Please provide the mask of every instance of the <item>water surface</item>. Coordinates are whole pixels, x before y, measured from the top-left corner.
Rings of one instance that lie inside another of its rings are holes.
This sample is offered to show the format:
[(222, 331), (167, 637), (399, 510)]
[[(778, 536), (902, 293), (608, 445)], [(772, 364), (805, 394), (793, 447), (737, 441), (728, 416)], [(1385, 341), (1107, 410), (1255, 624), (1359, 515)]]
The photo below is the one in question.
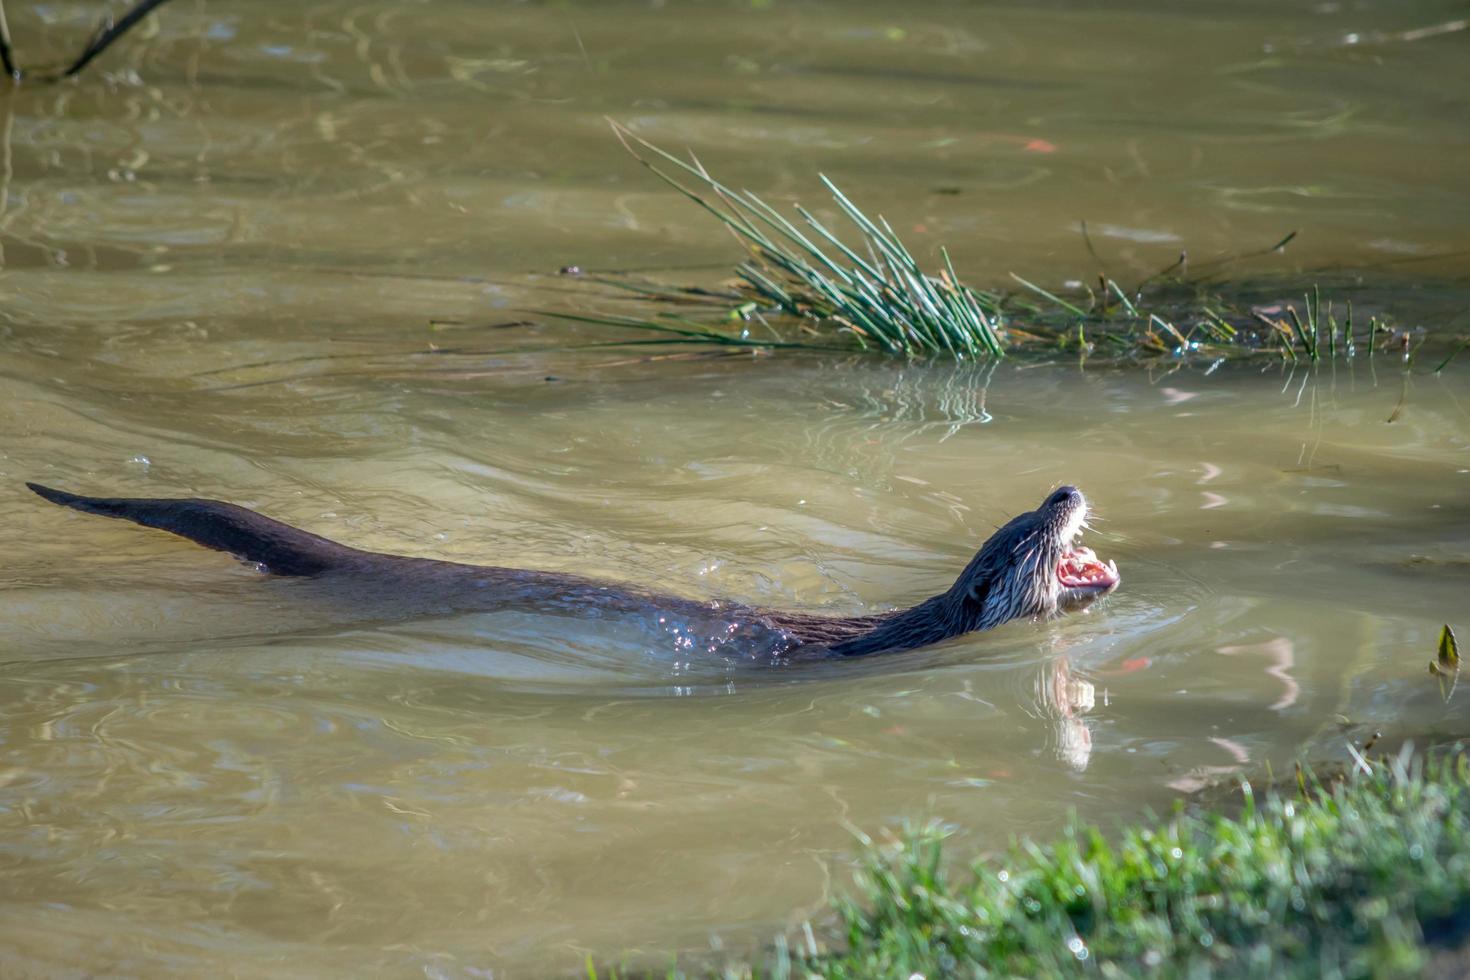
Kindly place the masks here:
[[(853, 835), (938, 817), (954, 824), (959, 855), (1060, 828), (1069, 810), (1106, 825), (1231, 775), (1336, 757), (1371, 733), (1464, 732), (1463, 698), (1444, 702), (1425, 670), (1441, 623), (1458, 621), (1470, 579), (1470, 369), (1363, 356), (1334, 364), (958, 365), (841, 357), (562, 348), (606, 337), (526, 310), (628, 308), (627, 302), (555, 273), (560, 266), (651, 269), (675, 280), (717, 284), (735, 257), (729, 238), (620, 154), (601, 117), (609, 113), (778, 201), (812, 200), (819, 169), (895, 220), (921, 253), (944, 241), (976, 281), (1146, 275), (1188, 248), (1195, 264), (1302, 232), (1288, 252), (1223, 268), (1301, 284), (1327, 266), (1356, 269), (1352, 296), (1412, 327), (1463, 330), (1467, 43), (1455, 4), (1019, 5), (875, 4), (497, 5), (437, 3), (178, 5), (78, 84), (4, 95), (0, 298), (0, 935), (9, 965), (39, 974), (532, 976), (578, 970), (582, 961), (758, 950), (845, 888)], [(367, 549), (591, 574), (676, 593), (847, 614), (904, 605), (945, 588), (991, 530), (1065, 481), (1083, 487), (1100, 515), (1087, 542), (1121, 566), (1123, 588), (1083, 616), (1008, 627), (902, 655), (773, 672), (699, 655), (689, 622), (504, 614), (404, 619), (334, 602), (307, 582), (275, 580), (164, 534), (60, 510), (23, 491), (24, 479), (100, 494), (218, 496)], [(23, 59), (57, 59), (80, 40), (93, 9), (10, 10)], [(1077, 236), (1086, 218), (1099, 258)]]

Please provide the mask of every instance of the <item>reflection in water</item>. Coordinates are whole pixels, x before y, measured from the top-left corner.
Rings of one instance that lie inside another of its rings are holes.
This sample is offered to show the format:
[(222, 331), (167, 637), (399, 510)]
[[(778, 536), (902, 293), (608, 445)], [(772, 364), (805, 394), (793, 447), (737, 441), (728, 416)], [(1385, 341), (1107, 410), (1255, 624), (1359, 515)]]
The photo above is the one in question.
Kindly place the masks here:
[[(924, 480), (897, 472), (904, 447), (914, 442), (946, 441), (965, 429), (993, 421), (985, 406), (989, 384), (998, 364), (945, 363), (905, 368), (875, 376), (862, 369), (862, 362), (852, 362), (845, 376), (850, 384), (826, 389), (818, 423), (804, 428), (803, 459), (815, 467), (850, 468), (856, 455), (866, 467), (880, 466), (919, 486), (929, 486)], [(947, 500), (955, 507), (963, 508), (961, 501), (942, 487), (924, 491)]]
[(1170, 780), (1167, 785), (1180, 793), (1195, 793), (1208, 787), (1224, 783), (1227, 778), (1249, 773), (1248, 768), (1252, 761), (1248, 749), (1234, 740), (1212, 736), (1208, 740), (1224, 752), (1232, 761), (1226, 764), (1197, 765), (1186, 774)]
[(1092, 733), (1084, 716), (1095, 708), (1095, 689), (1090, 682), (1076, 675), (1066, 655), (1049, 659), (1042, 667), (1037, 684), (1037, 705), (1043, 715), (1053, 721), (1053, 749), (1057, 757), (1071, 769), (1080, 772), (1087, 768), (1093, 750)]
[(1264, 656), (1270, 663), (1265, 672), (1281, 682), (1283, 689), (1281, 696), (1270, 706), (1272, 710), (1279, 711), (1287, 709), (1296, 703), (1301, 693), (1300, 684), (1292, 677), (1290, 672), (1296, 662), (1292, 643), (1288, 638), (1278, 637), (1260, 644), (1221, 646), (1216, 652), (1228, 656), (1247, 654)]

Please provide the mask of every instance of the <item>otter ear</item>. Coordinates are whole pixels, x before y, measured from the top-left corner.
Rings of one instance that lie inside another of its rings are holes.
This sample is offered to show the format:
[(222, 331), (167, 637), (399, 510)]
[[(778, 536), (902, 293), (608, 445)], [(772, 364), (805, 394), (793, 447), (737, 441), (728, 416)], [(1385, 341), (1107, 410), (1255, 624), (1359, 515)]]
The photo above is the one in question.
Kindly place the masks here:
[(986, 577), (970, 586), (967, 595), (967, 600), (982, 609), (991, 591), (992, 577)]
[(992, 593), (993, 576), (986, 576), (970, 586), (966, 593), (964, 608), (964, 615), (970, 630), (984, 629), (997, 624), (990, 622), (992, 615), (986, 608)]

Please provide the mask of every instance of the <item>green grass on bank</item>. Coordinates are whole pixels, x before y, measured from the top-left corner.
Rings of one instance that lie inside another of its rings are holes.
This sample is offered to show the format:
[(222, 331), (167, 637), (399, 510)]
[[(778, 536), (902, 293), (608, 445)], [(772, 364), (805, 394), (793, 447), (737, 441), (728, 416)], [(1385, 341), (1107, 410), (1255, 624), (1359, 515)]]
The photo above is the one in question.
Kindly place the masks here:
[(867, 850), (855, 896), (838, 904), (839, 925), (827, 951), (811, 937), (798, 943), (804, 950), (781, 949), (760, 967), (729, 969), (726, 975), (847, 978), (1028, 977), (1370, 977), (1461, 976), (1470, 963), (1470, 762), (1459, 748), (1415, 761), (1404, 755), (1370, 764), (1359, 756), (1353, 773), (1327, 785), (1303, 780), (1297, 791), (1246, 795), (1237, 815), (1182, 810), (1166, 820), (1143, 822), (1109, 834), (1078, 826), (1047, 845), (1021, 841), (1002, 858), (982, 860), (954, 874), (938, 832), (917, 833), (897, 847)]
[[(727, 228), (747, 253), (722, 289), (682, 288), (626, 276), (592, 276), (593, 281), (670, 308), (655, 316), (557, 314), (568, 319), (634, 329), (657, 335), (641, 344), (702, 344), (726, 347), (848, 349), (907, 355), (947, 355), (963, 359), (997, 358), (1024, 350), (1067, 351), (1104, 356), (1268, 356), (1309, 361), (1366, 353), (1395, 342), (1394, 332), (1376, 316), (1355, 316), (1351, 305), (1324, 301), (1316, 285), (1296, 292), (1296, 300), (1258, 305), (1233, 300), (1214, 285), (1222, 261), (1191, 269), (1184, 253), (1168, 267), (1127, 288), (1104, 273), (1096, 281), (1049, 289), (1012, 274), (1007, 291), (978, 289), (961, 281), (947, 251), (941, 246), (935, 268), (925, 270), (883, 216), (870, 217), (824, 175), (818, 175), (846, 228), (845, 233), (798, 204), (789, 217), (749, 190), (735, 190), (715, 179), (697, 158), (680, 159), (613, 122), (616, 137), (641, 164)], [(1279, 252), (1296, 236), (1294, 232), (1257, 255)]]
[(946, 877), (938, 838), (921, 836), (864, 864), (859, 898), (840, 906), (848, 950), (809, 958), (797, 971), (827, 977), (994, 976), (1420, 976), (1429, 964), (1434, 943), (1456, 948), (1470, 938), (1470, 762), (1458, 753), (1422, 763), (1395, 758), (1328, 787), (1312, 786), (1297, 795), (1250, 798), (1239, 816), (1180, 812), (1161, 824), (1130, 827), (1111, 839), (1092, 829), (1075, 829), (1047, 846), (1022, 843), (1001, 860), (978, 863), (969, 874)]

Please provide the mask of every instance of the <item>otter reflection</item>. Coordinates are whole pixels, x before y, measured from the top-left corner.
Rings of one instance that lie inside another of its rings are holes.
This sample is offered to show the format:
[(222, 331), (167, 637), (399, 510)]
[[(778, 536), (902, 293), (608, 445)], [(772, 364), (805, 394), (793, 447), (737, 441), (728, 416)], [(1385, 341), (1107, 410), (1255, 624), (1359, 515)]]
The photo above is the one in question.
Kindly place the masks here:
[(875, 615), (839, 617), (764, 609), (740, 604), (703, 602), (573, 575), (407, 557), (359, 550), (298, 529), (233, 504), (203, 499), (102, 498), (81, 496), (31, 483), (28, 487), (47, 500), (84, 512), (125, 519), (179, 535), (206, 547), (230, 553), (272, 575), (312, 577), (326, 590), (367, 598), (393, 607), (402, 616), (481, 611), (518, 607), (589, 616), (655, 613), (726, 620), (734, 631), (777, 636), (767, 653), (776, 659), (809, 654), (847, 656), (910, 649), (1024, 617), (1041, 618), (1081, 608), (1119, 585), (1117, 568), (1078, 543), (1089, 510), (1084, 495), (1069, 485), (1050, 494), (1037, 509), (1017, 516), (991, 536), (949, 589), (913, 607)]

